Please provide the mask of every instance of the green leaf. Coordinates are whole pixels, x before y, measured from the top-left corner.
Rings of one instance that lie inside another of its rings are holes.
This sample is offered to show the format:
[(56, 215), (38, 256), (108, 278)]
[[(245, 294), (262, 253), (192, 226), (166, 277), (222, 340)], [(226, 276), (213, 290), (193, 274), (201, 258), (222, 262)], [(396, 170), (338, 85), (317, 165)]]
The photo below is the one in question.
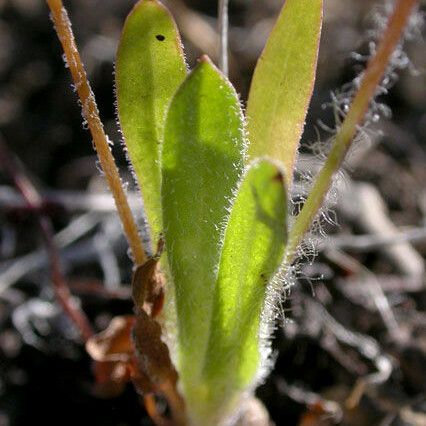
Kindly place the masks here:
[(322, 0), (286, 0), (277, 22), (268, 40), (264, 50), (257, 64), (252, 81), (247, 105), (248, 133), (250, 142), (248, 153), (250, 158), (268, 156), (283, 163), (287, 186), (291, 186), (295, 161), (299, 142), (303, 129), (308, 106), (312, 94), (315, 77), (322, 20)]
[(118, 112), (120, 123), (130, 160), (133, 166), (143, 196), (146, 215), (152, 232), (151, 236), (155, 244), (162, 229), (161, 198), (160, 192), (161, 186), (160, 152), (163, 136), (166, 111), (171, 99), (186, 76), (186, 69), (179, 34), (174, 21), (167, 9), (156, 0), (141, 0), (136, 4), (126, 20), (119, 45), (116, 62), (116, 83)]
[(174, 285), (178, 320), (178, 368), (184, 388), (194, 387), (200, 375), (208, 338), (214, 286), (219, 258), (221, 227), (225, 220), (232, 195), (244, 167), (244, 140), (243, 117), (238, 98), (233, 87), (205, 56), (181, 86), (172, 101), (167, 116), (162, 157), (162, 206), (167, 256)]
[(243, 179), (234, 203), (226, 230), (215, 291), (211, 331), (205, 363), (204, 376), (210, 390), (209, 403), (221, 410), (234, 401), (235, 396), (253, 382), (260, 361), (259, 330), (263, 305), (268, 284), (281, 263), (287, 238), (287, 199), (283, 173), (275, 164), (267, 160), (262, 160), (252, 165)]

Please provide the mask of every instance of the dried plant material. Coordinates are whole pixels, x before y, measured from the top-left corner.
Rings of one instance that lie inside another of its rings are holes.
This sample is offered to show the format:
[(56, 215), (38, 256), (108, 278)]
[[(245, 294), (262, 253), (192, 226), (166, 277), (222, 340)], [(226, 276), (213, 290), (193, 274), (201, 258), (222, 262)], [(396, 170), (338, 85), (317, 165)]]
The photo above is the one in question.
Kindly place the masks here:
[(162, 331), (160, 326), (157, 321), (149, 317), (145, 311), (141, 310), (137, 313), (136, 322), (133, 331), (133, 338), (135, 349), (136, 364), (140, 372), (148, 377), (156, 392), (163, 394), (168, 401), (172, 414), (173, 421), (175, 425), (185, 424), (185, 419), (184, 402), (177, 390), (178, 375), (172, 363), (167, 345), (162, 341), (161, 336)]
[(95, 362), (93, 370), (96, 381), (94, 388), (94, 392), (96, 396), (107, 399), (119, 396), (124, 390), (126, 385), (130, 380), (130, 371), (125, 362), (120, 362), (108, 361), (106, 362)]
[(158, 387), (167, 382), (177, 384), (178, 375), (171, 361), (167, 345), (161, 339), (161, 327), (158, 322), (150, 318), (145, 311), (141, 310), (137, 313), (135, 325), (133, 331), (133, 339), (135, 347), (135, 352), (139, 369), (148, 376), (154, 385)]
[(144, 311), (152, 318), (156, 318), (164, 306), (164, 294), (165, 278), (160, 269), (158, 258), (151, 258), (144, 264), (136, 268), (132, 280), (132, 294), (135, 305), (140, 309)]
[[(144, 396), (153, 393), (163, 395), (169, 403), (173, 416), (183, 419), (183, 402), (176, 388), (178, 375), (171, 361), (168, 348), (161, 338), (162, 331), (159, 323), (155, 320), (143, 309), (137, 309), (137, 316), (125, 316), (113, 318), (107, 329), (88, 340), (86, 347), (87, 352), (96, 362), (94, 369), (97, 382), (95, 391), (99, 396), (108, 397), (116, 396), (122, 392), (126, 383), (132, 381), (138, 393)], [(151, 271), (151, 263), (146, 267)], [(145, 305), (144, 298), (140, 302)], [(174, 424), (179, 424), (179, 419)]]
[(92, 328), (88, 319), (82, 310), (78, 306), (73, 303), (69, 289), (62, 271), (61, 261), (58, 247), (54, 237), (54, 232), (52, 223), (49, 217), (43, 210), (44, 200), (31, 180), (23, 167), (8, 149), (5, 143), (0, 138), (0, 167), (3, 168), (13, 181), (16, 188), (22, 196), (26, 207), (36, 212), (38, 225), (43, 236), (49, 259), (53, 289), (58, 302), (63, 310), (79, 331), (84, 341), (90, 339), (93, 334)]
[(104, 362), (119, 361), (124, 362), (128, 362), (133, 351), (133, 348), (131, 340), (131, 331), (135, 322), (134, 316), (127, 316), (123, 317), (117, 317), (113, 318), (109, 326), (102, 332), (89, 339), (86, 344), (86, 349), (88, 353), (95, 361)]
[(114, 317), (106, 330), (90, 338), (86, 344), (86, 349), (90, 356), (95, 360), (94, 369), (94, 374), (96, 379), (95, 394), (104, 398), (110, 398), (121, 394), (125, 387), (132, 377), (132, 371), (131, 367), (133, 350), (133, 345), (131, 339), (131, 331), (135, 321), (134, 316)]
[[(154, 392), (154, 387), (144, 369), (140, 369), (137, 356), (135, 356), (135, 348), (132, 337), (132, 331), (137, 319), (134, 316), (114, 317), (107, 329), (88, 340), (86, 344), (86, 349), (89, 354), (95, 361), (94, 371), (96, 379), (96, 385), (95, 392), (99, 395), (105, 397), (110, 397), (115, 396), (121, 393), (127, 383), (131, 380), (140, 394), (145, 394)], [(149, 346), (144, 343), (141, 346)]]
[(172, 426), (170, 422), (162, 416), (163, 415), (159, 412), (157, 402), (156, 404), (155, 396), (151, 394), (144, 396), (144, 405), (146, 410), (151, 418), (155, 423), (158, 426)]

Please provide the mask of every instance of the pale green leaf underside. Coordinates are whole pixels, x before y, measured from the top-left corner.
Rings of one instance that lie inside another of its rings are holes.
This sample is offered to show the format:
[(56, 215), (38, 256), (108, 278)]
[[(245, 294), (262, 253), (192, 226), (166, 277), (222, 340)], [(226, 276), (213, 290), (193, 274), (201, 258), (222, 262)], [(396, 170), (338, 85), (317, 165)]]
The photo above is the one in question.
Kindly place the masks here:
[(151, 229), (154, 245), (162, 229), (161, 200), (160, 191), (161, 187), (160, 152), (163, 135), (166, 111), (172, 97), (186, 76), (186, 67), (181, 46), (180, 37), (172, 17), (165, 7), (155, 0), (141, 0), (135, 6), (127, 18), (123, 30), (117, 54), (116, 65), (116, 83), (118, 111), (120, 123), (128, 153), (142, 193), (146, 215)]
[(267, 285), (282, 261), (287, 235), (287, 200), (283, 172), (274, 164), (267, 160), (260, 160), (251, 166), (243, 180), (234, 203), (226, 230), (215, 291), (211, 331), (204, 367), (204, 378), (210, 391), (210, 403), (219, 406), (225, 406), (227, 402), (232, 401), (232, 397), (252, 382), (259, 365), (259, 326)]
[(179, 371), (184, 388), (191, 386), (198, 380), (209, 334), (209, 322), (212, 306), (214, 285), (216, 277), (215, 271), (218, 264), (221, 228), (227, 214), (226, 210), (243, 168), (244, 133), (242, 112), (235, 91), (229, 83), (207, 59), (203, 58), (181, 86), (173, 99), (167, 116), (162, 157), (162, 206), (167, 255), (174, 284), (178, 322)]
[(250, 142), (248, 153), (251, 159), (264, 156), (268, 156), (283, 163), (287, 186), (291, 185), (295, 160), (315, 79), (316, 68), (322, 20), (322, 0), (286, 0), (277, 22), (268, 40), (264, 50), (257, 64), (252, 81), (247, 105), (248, 133)]

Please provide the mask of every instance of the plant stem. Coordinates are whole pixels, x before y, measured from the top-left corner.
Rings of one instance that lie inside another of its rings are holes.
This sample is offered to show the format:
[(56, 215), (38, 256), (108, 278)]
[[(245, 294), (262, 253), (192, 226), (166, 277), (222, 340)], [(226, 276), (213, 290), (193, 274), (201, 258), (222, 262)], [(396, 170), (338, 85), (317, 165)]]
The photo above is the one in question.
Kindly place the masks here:
[(59, 39), (62, 45), (65, 55), (77, 92), (82, 104), (82, 113), (84, 118), (87, 122), (91, 133), (101, 166), (112, 194), (130, 247), (133, 254), (133, 260), (136, 265), (141, 265), (146, 262), (147, 257), (139, 235), (137, 226), (126, 196), (119, 173), (110, 149), (108, 137), (105, 133), (99, 114), (93, 93), (91, 88), (77, 48), (68, 15), (63, 5), (61, 0), (46, 0), (51, 12), (52, 19)]
[(397, 0), (394, 11), (389, 20), (376, 54), (369, 62), (358, 91), (352, 103), (349, 111), (343, 123), (336, 136), (335, 141), (328, 157), (314, 184), (302, 209), (290, 231), (285, 261), (287, 265), (292, 262), (296, 254), (297, 249), (316, 216), (330, 187), (335, 172), (339, 169), (360, 125), (363, 121), (371, 100), (374, 96), (378, 85), (383, 77), (389, 60), (401, 37), (407, 21), (418, 0)]
[(225, 76), (228, 76), (229, 71), (228, 58), (228, 6), (229, 0), (219, 0), (218, 17), (220, 42), (219, 51), (219, 68)]
[(71, 295), (63, 275), (62, 270), (59, 252), (54, 240), (53, 229), (50, 219), (42, 210), (43, 203), (40, 194), (32, 183), (23, 169), (4, 143), (0, 140), (0, 164), (13, 181), (15, 186), (22, 196), (26, 204), (37, 216), (38, 224), (42, 232), (50, 263), (51, 278), (55, 295), (58, 301), (65, 313), (75, 325), (79, 331), (84, 341), (87, 341), (93, 334), (92, 328), (87, 318), (81, 309), (73, 303)]

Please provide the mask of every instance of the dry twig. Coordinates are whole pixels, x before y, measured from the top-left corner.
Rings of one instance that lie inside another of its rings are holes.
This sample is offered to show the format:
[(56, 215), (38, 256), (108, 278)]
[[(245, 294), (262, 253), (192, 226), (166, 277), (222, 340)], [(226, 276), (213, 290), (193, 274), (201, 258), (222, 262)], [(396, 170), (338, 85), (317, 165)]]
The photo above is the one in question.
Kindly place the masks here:
[(38, 224), (42, 233), (50, 261), (51, 277), (55, 294), (58, 301), (64, 311), (76, 326), (84, 340), (87, 341), (93, 334), (92, 328), (85, 314), (73, 303), (72, 298), (62, 273), (61, 263), (59, 253), (54, 239), (53, 228), (49, 217), (41, 213), (42, 199), (37, 190), (4, 143), (0, 140), (0, 163), (2, 167), (10, 176), (19, 192), (21, 193), (28, 207), (36, 213)]
[(87, 121), (100, 162), (110, 189), (114, 197), (117, 209), (121, 219), (125, 233), (129, 243), (134, 259), (135, 265), (141, 265), (146, 261), (147, 257), (140, 239), (138, 229), (127, 199), (118, 170), (110, 149), (110, 141), (104, 131), (95, 100), (94, 95), (92, 91), (83, 65), (77, 48), (68, 15), (63, 5), (61, 0), (46, 0), (50, 9), (55, 28), (64, 51), (67, 63), (74, 81), (75, 87), (81, 101), (83, 118)]

